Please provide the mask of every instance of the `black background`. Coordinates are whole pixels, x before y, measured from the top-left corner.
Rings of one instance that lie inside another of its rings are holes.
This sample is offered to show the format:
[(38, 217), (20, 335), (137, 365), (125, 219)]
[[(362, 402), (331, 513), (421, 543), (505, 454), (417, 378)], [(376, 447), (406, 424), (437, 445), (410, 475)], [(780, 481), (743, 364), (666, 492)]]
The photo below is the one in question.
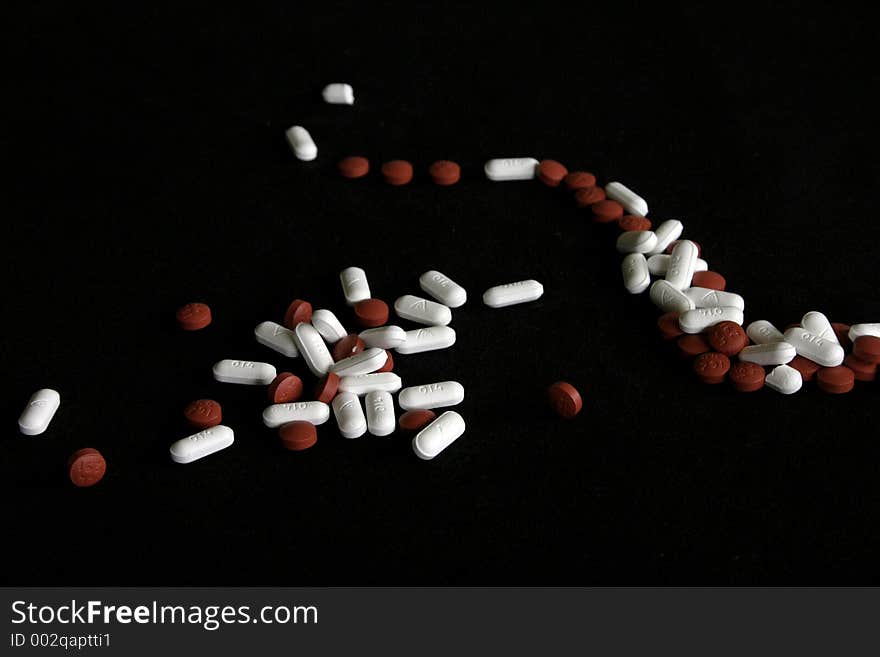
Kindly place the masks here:
[[(843, 322), (880, 321), (876, 268), (877, 132), (875, 30), (869, 19), (831, 6), (807, 12), (794, 3), (767, 12), (666, 9), (655, 15), (633, 6), (581, 3), (577, 10), (560, 7), (381, 6), (289, 3), (284, 10), (72, 10), (44, 3), (5, 23), (7, 71), (2, 149), (10, 166), (2, 213), (4, 255), (3, 430), (4, 582), (18, 584), (485, 584), (877, 582), (880, 540), (877, 385), (860, 384), (851, 395), (832, 397), (810, 387), (789, 399), (768, 390), (748, 395), (699, 384), (655, 329), (656, 309), (622, 290), (613, 226), (597, 226), (564, 192), (533, 183), (489, 183), (481, 172), (488, 157), (545, 156), (629, 185), (648, 199), (654, 221), (679, 217), (708, 260), (747, 301), (747, 320), (766, 318), (782, 327), (815, 308)], [(308, 452), (286, 453), (260, 421), (265, 389), (215, 383), (210, 366), (221, 358), (267, 360), (312, 382), (301, 360), (289, 361), (253, 341), (253, 326), (266, 319), (278, 320), (295, 296), (333, 310), (352, 328), (337, 273), (350, 264), (365, 268), (374, 294), (387, 300), (418, 291), (417, 277), (434, 267), (467, 287), (470, 301), (453, 315), (458, 340), (452, 350), (394, 358), (405, 385), (455, 378), (465, 384), (467, 433), (432, 463), (415, 459), (406, 436), (343, 440), (330, 420)], [(237, 439), (232, 448), (188, 466), (170, 463), (167, 446), (187, 433), (180, 409), (193, 398), (217, 398)], [(349, 154), (414, 162), (417, 178), (406, 188), (338, 178), (334, 162)], [(58, 388), (63, 403), (46, 435), (20, 437), (15, 420), (34, 389)], [(545, 297), (535, 304), (491, 311), (479, 299), (488, 286), (532, 276), (545, 284)], [(71, 486), (62, 467), (69, 453), (87, 445), (101, 449), (110, 467), (101, 484), (85, 491)], [(557, 378), (572, 381), (586, 398), (584, 412), (572, 422), (558, 419), (544, 406), (543, 389)], [(174, 310), (192, 299), (210, 303), (215, 322), (192, 335), (175, 328)], [(282, 132), (295, 122), (308, 127), (320, 148), (316, 162), (300, 163), (288, 150)], [(463, 181), (450, 189), (427, 181), (427, 165), (443, 157), (463, 164)], [(333, 80), (355, 86), (354, 107), (325, 105), (319, 90)]]

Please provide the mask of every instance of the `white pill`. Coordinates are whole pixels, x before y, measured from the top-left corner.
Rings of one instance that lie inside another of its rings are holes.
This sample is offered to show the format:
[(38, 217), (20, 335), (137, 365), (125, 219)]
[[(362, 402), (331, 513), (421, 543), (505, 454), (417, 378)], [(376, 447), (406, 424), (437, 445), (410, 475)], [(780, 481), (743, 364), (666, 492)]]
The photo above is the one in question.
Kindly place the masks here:
[(359, 302), (371, 297), (370, 290), (364, 269), (356, 267), (349, 267), (340, 272), (340, 278), (347, 305), (351, 306)]
[(784, 333), (785, 341), (793, 345), (799, 355), (815, 362), (824, 367), (832, 367), (840, 365), (844, 361), (845, 353), (841, 345), (813, 334), (801, 327), (793, 327)]
[(619, 235), (616, 244), (616, 248), (619, 253), (646, 253), (651, 252), (655, 248), (657, 241), (657, 235), (652, 231), (627, 231)]
[(384, 349), (391, 349), (395, 348), (406, 341), (406, 331), (400, 327), (391, 325), (363, 330), (359, 335), (367, 347), (378, 347)]
[(665, 312), (676, 312), (681, 313), (695, 308), (693, 301), (680, 290), (664, 280), (657, 280), (651, 286), (649, 294), (652, 302), (659, 308)]
[(346, 83), (331, 83), (324, 87), (322, 91), (322, 96), (325, 102), (331, 104), (339, 104), (352, 105), (354, 102), (354, 94), (352, 86)]
[(334, 413), (340, 433), (346, 438), (357, 438), (365, 434), (367, 430), (367, 422), (362, 408), (358, 396), (349, 392), (341, 392), (332, 400), (332, 405)]
[(776, 342), (780, 342), (784, 340), (783, 334), (770, 322), (766, 320), (759, 320), (749, 324), (746, 330), (748, 337), (757, 344), (766, 344)]
[(494, 181), (529, 180), (535, 177), (538, 164), (538, 160), (533, 158), (501, 158), (488, 160), (484, 167), (484, 171), (488, 179)]
[(626, 290), (632, 294), (637, 294), (642, 292), (648, 288), (651, 280), (646, 258), (640, 253), (631, 253), (624, 258), (621, 265), (624, 284)]
[(405, 295), (398, 298), (393, 305), (399, 317), (415, 322), (431, 326), (448, 325), (452, 318), (451, 311), (447, 306), (412, 295)]
[(609, 182), (604, 187), (605, 193), (607, 198), (616, 201), (622, 205), (628, 214), (643, 216), (648, 215), (648, 206), (646, 201), (620, 182)]
[(403, 354), (419, 353), (429, 351), (447, 348), (453, 345), (456, 339), (456, 333), (451, 327), (445, 326), (435, 326), (411, 330), (406, 332), (406, 341), (395, 348), (397, 352)]
[(223, 425), (217, 425), (181, 439), (173, 443), (169, 450), (172, 461), (183, 464), (189, 463), (229, 447), (234, 441), (234, 432), (230, 427)]
[(455, 381), (440, 382), (405, 388), (399, 393), (398, 402), (401, 408), (405, 410), (422, 409), (430, 409), (456, 405), (462, 402), (464, 398), (464, 389), (462, 385)]
[(484, 304), (493, 308), (504, 307), (536, 300), (543, 295), (543, 285), (537, 281), (529, 279), (512, 283), (505, 284), (489, 288), (483, 295), (483, 300)]
[(697, 245), (693, 242), (689, 240), (681, 240), (674, 247), (668, 263), (667, 272), (665, 278), (673, 286), (683, 290), (690, 287), (695, 269), (698, 251)]
[(797, 355), (794, 347), (790, 344), (783, 341), (746, 346), (738, 355), (739, 360), (765, 366), (779, 365), (788, 363)]
[(265, 408), (262, 414), (263, 423), (268, 427), (275, 428), (287, 423), (295, 421), (307, 421), (316, 425), (324, 424), (329, 418), (329, 406), (325, 403), (318, 401), (307, 401), (276, 404), (271, 405)]
[(347, 332), (334, 313), (325, 309), (318, 309), (312, 313), (311, 323), (318, 332), (321, 337), (329, 344), (334, 344), (347, 335)]
[[(648, 265), (650, 273), (655, 276), (665, 276), (667, 272), (671, 256), (667, 254), (653, 254), (648, 257)], [(695, 262), (694, 272), (704, 271), (708, 271), (708, 262), (701, 258), (697, 258)]]
[(376, 436), (386, 436), (394, 432), (396, 422), (395, 418), (393, 398), (389, 392), (383, 391), (371, 391), (365, 395), (364, 403), (366, 408), (367, 426), (369, 433)]
[(430, 270), (423, 273), (419, 279), (419, 283), (422, 290), (430, 295), (443, 304), (451, 308), (455, 308), (459, 307), (465, 303), (467, 299), (467, 294), (465, 289), (443, 274), (435, 270)]
[(402, 380), (398, 375), (392, 372), (378, 372), (373, 373), (341, 377), (338, 386), (338, 390), (346, 392), (350, 392), (359, 395), (363, 395), (375, 391), (397, 392), (402, 387)]
[(269, 385), (277, 374), (276, 368), (268, 363), (228, 359), (224, 359), (214, 364), (212, 373), (216, 381), (252, 385)]
[(787, 365), (780, 365), (775, 368), (766, 376), (765, 381), (766, 386), (783, 394), (792, 394), (801, 389), (803, 382), (801, 373), (796, 369)]
[(415, 454), (423, 460), (431, 460), (444, 450), (465, 432), (465, 423), (462, 417), (455, 411), (446, 411), (416, 435), (412, 443)]
[(663, 253), (669, 245), (680, 237), (683, 231), (683, 223), (677, 220), (667, 220), (660, 224), (655, 231), (657, 242), (651, 253), (656, 254)]
[(299, 354), (295, 341), (293, 331), (275, 322), (270, 321), (266, 321), (259, 324), (254, 331), (256, 339), (259, 343), (272, 349), (277, 352), (289, 357), (297, 357)]
[(854, 342), (858, 338), (867, 335), (876, 337), (880, 337), (880, 323), (859, 323), (851, 326), (848, 335), (850, 341)]
[(320, 334), (310, 323), (302, 322), (294, 328), (294, 335), (297, 346), (310, 371), (316, 376), (322, 376), (328, 372), (334, 363), (332, 356)]
[(738, 308), (743, 311), (745, 308), (744, 298), (738, 294), (701, 287), (691, 287), (682, 291), (693, 301), (696, 308), (708, 308), (722, 306), (728, 306)]
[(807, 331), (823, 339), (839, 344), (839, 341), (833, 328), (829, 320), (823, 313), (816, 311), (810, 311), (803, 316), (801, 326)]
[(18, 421), (20, 432), (25, 435), (38, 435), (44, 433), (60, 405), (60, 394), (52, 389), (40, 389), (31, 396)]
[(317, 148), (312, 138), (306, 129), (300, 126), (293, 126), (286, 131), (286, 137), (288, 142), (296, 157), (302, 161), (309, 161), (314, 160), (317, 156)]
[(329, 370), (340, 376), (353, 376), (375, 372), (384, 366), (387, 361), (388, 355), (384, 348), (371, 347), (339, 361), (333, 364)]
[(724, 321), (731, 321), (741, 325), (744, 318), (742, 310), (737, 307), (726, 307), (699, 308), (686, 311), (681, 314), (678, 319), (681, 330), (686, 333), (693, 334), (700, 333), (710, 327)]

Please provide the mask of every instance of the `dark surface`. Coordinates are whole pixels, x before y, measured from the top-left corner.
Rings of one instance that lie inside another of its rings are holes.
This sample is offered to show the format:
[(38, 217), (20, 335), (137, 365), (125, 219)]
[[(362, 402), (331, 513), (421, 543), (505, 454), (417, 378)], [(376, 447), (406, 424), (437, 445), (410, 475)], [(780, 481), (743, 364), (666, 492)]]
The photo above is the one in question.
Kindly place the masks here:
[[(838, 322), (880, 321), (876, 268), (877, 80), (874, 24), (850, 12), (713, 15), (700, 10), (651, 16), (626, 7), (515, 13), (332, 6), (313, 17), (294, 3), (279, 13), (76, 13), (42, 4), (24, 19), (5, 21), (8, 77), (2, 149), (14, 169), (4, 196), (3, 458), (4, 582), (19, 584), (279, 584), (877, 582), (880, 577), (878, 385), (859, 384), (851, 395), (832, 397), (810, 387), (789, 399), (767, 390), (747, 395), (701, 385), (655, 330), (656, 312), (646, 297), (627, 296), (621, 285), (614, 226), (595, 226), (564, 192), (535, 183), (488, 183), (480, 167), (490, 157), (535, 155), (625, 182), (648, 199), (654, 221), (680, 217), (708, 260), (747, 301), (747, 320), (768, 318), (781, 327), (818, 308)], [(265, 318), (278, 321), (295, 296), (333, 310), (351, 328), (337, 273), (351, 264), (365, 268), (375, 295), (387, 300), (418, 291), (418, 275), (439, 268), (469, 289), (469, 302), (453, 314), (459, 342), (447, 352), (393, 357), (406, 385), (455, 378), (466, 387), (467, 434), (432, 463), (415, 459), (406, 436), (342, 440), (331, 419), (309, 451), (291, 454), (260, 421), (266, 389), (214, 383), (210, 365), (222, 358), (267, 360), (312, 382), (301, 360), (289, 361), (254, 342), (252, 328)], [(233, 448), (188, 466), (172, 464), (167, 446), (188, 433), (181, 410), (197, 397), (216, 398), (237, 438)], [(42, 437), (18, 436), (16, 420), (30, 393), (45, 385), (60, 390), (63, 405)], [(533, 276), (545, 284), (544, 298), (532, 305), (491, 311), (479, 302), (487, 286)], [(63, 468), (70, 452), (97, 447), (108, 460), (108, 475), (92, 490), (71, 487)], [(584, 396), (584, 411), (572, 422), (553, 415), (542, 394), (558, 378), (573, 382)], [(295, 122), (309, 127), (320, 149), (316, 163), (300, 164), (287, 149), (282, 131)], [(215, 322), (202, 332), (184, 333), (174, 325), (175, 308), (193, 299), (210, 303)], [(410, 159), (417, 169), (413, 184), (393, 189), (380, 181), (379, 164), (392, 157)], [(375, 168), (367, 180), (346, 182), (335, 174), (335, 161), (348, 154), (366, 154)], [(463, 181), (448, 189), (430, 184), (426, 168), (437, 158), (460, 162)], [(342, 79), (355, 87), (354, 107), (324, 105), (322, 85)]]

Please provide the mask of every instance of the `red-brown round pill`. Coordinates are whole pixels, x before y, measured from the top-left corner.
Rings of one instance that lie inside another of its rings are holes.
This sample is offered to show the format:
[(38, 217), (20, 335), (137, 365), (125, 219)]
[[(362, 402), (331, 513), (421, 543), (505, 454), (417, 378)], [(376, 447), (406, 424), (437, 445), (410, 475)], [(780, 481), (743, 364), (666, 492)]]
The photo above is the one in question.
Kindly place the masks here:
[(831, 325), (840, 345), (844, 348), (845, 351), (849, 351), (852, 347), (852, 343), (849, 337), (850, 325), (844, 323), (832, 322)]
[(796, 355), (788, 364), (789, 366), (799, 371), (804, 382), (811, 381), (821, 366), (814, 362), (802, 356)]
[(289, 372), (281, 372), (275, 378), (268, 387), (268, 397), (271, 404), (296, 402), (302, 396), (303, 386), (301, 379), (295, 375)]
[(365, 349), (365, 342), (356, 334), (349, 334), (341, 339), (333, 346), (332, 353), (334, 361), (339, 361), (362, 351)]
[(849, 392), (853, 389), (855, 380), (854, 372), (846, 366), (838, 366), (834, 367), (823, 367), (819, 369), (816, 375), (816, 381), (819, 388), (826, 392), (833, 394), (840, 394)]
[(569, 383), (560, 381), (553, 384), (548, 388), (547, 394), (551, 407), (561, 416), (567, 418), (572, 418), (579, 413), (582, 408), (582, 398), (578, 391)]
[(880, 337), (869, 335), (864, 335), (859, 337), (854, 341), (853, 346), (852, 353), (860, 359), (868, 363), (876, 364), (880, 362)]
[(684, 333), (680, 327), (678, 319), (680, 314), (676, 312), (669, 312), (659, 316), (657, 323), (659, 329), (664, 340), (672, 340), (677, 338)]
[(360, 178), (367, 175), (369, 171), (369, 159), (359, 156), (350, 156), (342, 159), (337, 166), (340, 174), (345, 178), (354, 179)]
[(197, 302), (193, 302), (183, 306), (176, 311), (176, 319), (179, 325), (183, 330), (190, 331), (199, 330), (209, 325), (212, 319), (210, 307), (206, 304)]
[(619, 227), (624, 231), (645, 231), (650, 230), (652, 226), (652, 222), (645, 217), (634, 215), (625, 215), (618, 220)]
[(565, 184), (568, 190), (573, 192), (582, 189), (593, 187), (596, 185), (596, 178), (594, 174), (584, 171), (574, 171), (567, 174), (564, 179)]
[(688, 358), (692, 358), (704, 353), (711, 351), (710, 345), (702, 335), (695, 334), (689, 335), (681, 335), (677, 341), (677, 345), (682, 356)]
[(312, 313), (312, 307), (309, 302), (295, 298), (288, 307), (285, 313), (283, 322), (285, 327), (292, 330), (300, 323), (311, 321)]
[(541, 182), (552, 187), (557, 187), (568, 174), (567, 168), (557, 161), (550, 159), (545, 159), (540, 162), (537, 167), (537, 176)]
[(387, 358), (385, 363), (380, 369), (376, 370), (376, 373), (385, 372), (389, 372), (393, 370), (394, 364), (392, 355), (390, 351), (386, 350), (385, 352)]
[(603, 188), (596, 186), (583, 188), (577, 190), (574, 195), (575, 202), (577, 206), (582, 208), (589, 207), (598, 202), (605, 200), (606, 196)]
[(740, 392), (751, 392), (759, 390), (764, 386), (765, 378), (765, 373), (764, 368), (757, 364), (749, 362), (737, 362), (731, 366), (728, 374), (728, 378), (736, 390)]
[(718, 384), (722, 383), (731, 366), (730, 359), (724, 354), (716, 352), (708, 352), (699, 356), (694, 360), (693, 369), (702, 382), (708, 384)]
[(878, 367), (877, 363), (869, 363), (859, 358), (853, 354), (849, 354), (845, 357), (844, 364), (853, 371), (856, 380), (866, 382), (871, 382), (876, 380)]
[(106, 470), (106, 461), (97, 449), (89, 448), (85, 448), (74, 452), (68, 460), (69, 477), (72, 483), (78, 487), (86, 487), (91, 486), (99, 482), (105, 474)]
[(724, 291), (726, 288), (726, 279), (720, 274), (713, 271), (703, 271), (699, 272), (695, 272), (692, 279), (692, 287), (702, 287), (719, 291)]
[(410, 182), (413, 177), (413, 169), (412, 164), (404, 160), (393, 160), (383, 164), (381, 168), (382, 175), (387, 183), (396, 186), (404, 185)]
[[(671, 254), (677, 244), (683, 240), (675, 240), (669, 244), (666, 249), (666, 254)], [(701, 253), (701, 248), (699, 243), (695, 241), (691, 240), (696, 247), (697, 251), (697, 256), (699, 257)]]
[(358, 324), (366, 328), (378, 327), (387, 323), (389, 316), (389, 309), (387, 304), (382, 300), (370, 298), (357, 302), (354, 306), (354, 311)]
[(737, 323), (730, 321), (723, 321), (709, 328), (707, 335), (707, 340), (712, 349), (729, 357), (737, 354), (749, 344), (749, 339), (744, 329)]
[(618, 220), (623, 216), (624, 210), (622, 205), (616, 201), (612, 200), (603, 200), (591, 205), (594, 220), (599, 223), (610, 223)]
[(282, 425), (278, 431), (282, 446), (287, 449), (293, 451), (299, 451), (304, 450), (316, 444), (317, 438), (317, 431), (315, 425), (310, 422), (304, 421), (293, 421)]
[(222, 410), (219, 403), (210, 399), (198, 399), (187, 405), (184, 410), (184, 417), (189, 426), (199, 430), (203, 430), (217, 425), (222, 422)]
[(433, 163), (429, 168), (429, 173), (434, 183), (443, 186), (448, 186), (457, 183), (460, 179), (460, 166), (453, 161), (441, 160)]
[(335, 372), (329, 372), (317, 382), (315, 393), (315, 400), (328, 404), (333, 400), (337, 393), (340, 381), (340, 377)]
[(420, 409), (407, 411), (400, 416), (399, 421), (400, 428), (405, 431), (419, 431), (432, 422), (436, 417), (435, 411)]

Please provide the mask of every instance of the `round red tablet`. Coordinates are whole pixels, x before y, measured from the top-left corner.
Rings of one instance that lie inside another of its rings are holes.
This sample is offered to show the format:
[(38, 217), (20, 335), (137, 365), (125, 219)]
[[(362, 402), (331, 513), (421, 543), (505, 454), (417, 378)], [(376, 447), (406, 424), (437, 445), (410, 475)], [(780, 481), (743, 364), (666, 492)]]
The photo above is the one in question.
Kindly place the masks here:
[(880, 337), (869, 335), (864, 335), (857, 338), (853, 344), (853, 354), (865, 362), (875, 364), (880, 363)]
[(730, 367), (728, 377), (733, 386), (737, 391), (744, 392), (751, 392), (759, 390), (764, 386), (765, 378), (765, 372), (763, 367), (754, 363), (746, 362), (737, 362)]
[(392, 355), (390, 351), (386, 350), (385, 352), (387, 357), (385, 364), (381, 368), (375, 371), (378, 373), (381, 372), (389, 372), (393, 370), (394, 364)]
[(582, 208), (591, 206), (596, 203), (605, 200), (606, 196), (603, 188), (596, 186), (578, 189), (574, 195), (576, 205)]
[(202, 430), (215, 426), (221, 423), (222, 419), (222, 410), (219, 403), (210, 399), (198, 399), (187, 405), (184, 410), (184, 416), (188, 424), (195, 429)]
[(435, 411), (420, 409), (407, 411), (400, 416), (399, 421), (400, 428), (405, 431), (419, 431), (432, 422), (436, 417)]
[(333, 372), (329, 372), (317, 382), (315, 393), (315, 400), (328, 404), (333, 400), (337, 393), (340, 380), (339, 376)]
[(850, 325), (844, 323), (832, 322), (831, 325), (840, 345), (847, 351), (852, 347), (852, 343), (849, 337)]
[(582, 408), (582, 398), (578, 391), (570, 384), (566, 382), (556, 382), (549, 387), (547, 393), (550, 404), (555, 411), (564, 418), (572, 418), (580, 412)]
[(699, 356), (694, 360), (693, 369), (702, 382), (708, 384), (718, 384), (722, 383), (731, 366), (730, 359), (724, 354), (716, 352), (708, 352)]
[(389, 310), (388, 306), (384, 301), (377, 299), (367, 299), (354, 304), (354, 311), (358, 324), (367, 328), (378, 327), (387, 323), (389, 316)]
[(176, 311), (176, 319), (180, 326), (183, 330), (192, 331), (199, 330), (209, 325), (212, 319), (210, 307), (204, 303), (194, 302), (183, 306)]
[(819, 388), (826, 392), (833, 394), (840, 394), (849, 392), (853, 389), (855, 380), (854, 372), (846, 366), (838, 366), (834, 367), (823, 367), (819, 369), (816, 375), (816, 380)]
[(310, 303), (296, 298), (288, 307), (284, 316), (284, 326), (292, 330), (300, 323), (311, 321), (312, 313), (312, 307)]
[(698, 334), (682, 335), (677, 339), (677, 345), (681, 353), (684, 357), (691, 358), (707, 352), (711, 351), (711, 347), (703, 336)]
[(596, 186), (596, 178), (594, 174), (584, 171), (575, 171), (567, 174), (564, 179), (565, 184), (568, 190), (573, 191)]
[(434, 183), (443, 186), (448, 186), (457, 183), (460, 179), (460, 166), (456, 163), (452, 161), (441, 160), (433, 163), (429, 168), (429, 173)]
[(557, 161), (550, 159), (545, 159), (538, 164), (537, 171), (537, 177), (545, 184), (552, 187), (557, 187), (564, 178), (568, 175), (568, 171), (566, 167)]
[(853, 371), (856, 380), (866, 382), (876, 381), (878, 365), (875, 363), (869, 363), (859, 358), (853, 354), (849, 354), (845, 357), (844, 364)]
[(616, 201), (612, 200), (602, 200), (592, 205), (591, 209), (595, 221), (599, 223), (609, 223), (620, 219), (623, 215), (624, 211), (622, 205)]
[(74, 452), (68, 460), (69, 476), (73, 484), (79, 487), (86, 487), (91, 486), (99, 482), (105, 474), (106, 470), (106, 461), (97, 449), (89, 448), (85, 448)]
[(369, 161), (367, 158), (358, 156), (350, 156), (341, 160), (337, 165), (340, 174), (345, 178), (354, 179), (360, 178), (368, 174), (369, 170)]
[(382, 175), (387, 183), (396, 186), (404, 185), (410, 182), (413, 177), (413, 169), (412, 164), (404, 160), (393, 160), (383, 164), (381, 168)]
[(713, 271), (703, 271), (699, 272), (695, 272), (692, 279), (692, 287), (701, 287), (720, 291), (724, 291), (726, 288), (726, 281), (724, 277), (718, 273)]
[(727, 356), (732, 356), (737, 354), (749, 344), (749, 339), (744, 329), (737, 323), (730, 321), (723, 321), (709, 328), (707, 335), (707, 339), (709, 344), (714, 350)]
[(304, 450), (316, 444), (317, 438), (317, 431), (315, 425), (310, 422), (304, 421), (294, 421), (282, 425), (278, 431), (282, 446), (287, 449), (293, 451), (299, 451)]
[(289, 372), (280, 372), (268, 387), (268, 397), (271, 404), (296, 402), (302, 396), (303, 386), (301, 379), (295, 375)]
[(624, 231), (646, 231), (651, 229), (652, 225), (651, 221), (645, 217), (634, 215), (625, 215), (618, 220), (619, 227)]
[(356, 334), (349, 334), (341, 339), (333, 346), (332, 353), (334, 361), (338, 361), (365, 350), (365, 342)]
[(802, 379), (805, 382), (811, 381), (820, 367), (818, 364), (797, 354), (788, 364), (789, 366), (797, 370), (801, 373)]
[(684, 333), (681, 329), (678, 321), (679, 313), (675, 312), (669, 312), (659, 316), (657, 323), (659, 329), (664, 340), (671, 340), (679, 337)]

